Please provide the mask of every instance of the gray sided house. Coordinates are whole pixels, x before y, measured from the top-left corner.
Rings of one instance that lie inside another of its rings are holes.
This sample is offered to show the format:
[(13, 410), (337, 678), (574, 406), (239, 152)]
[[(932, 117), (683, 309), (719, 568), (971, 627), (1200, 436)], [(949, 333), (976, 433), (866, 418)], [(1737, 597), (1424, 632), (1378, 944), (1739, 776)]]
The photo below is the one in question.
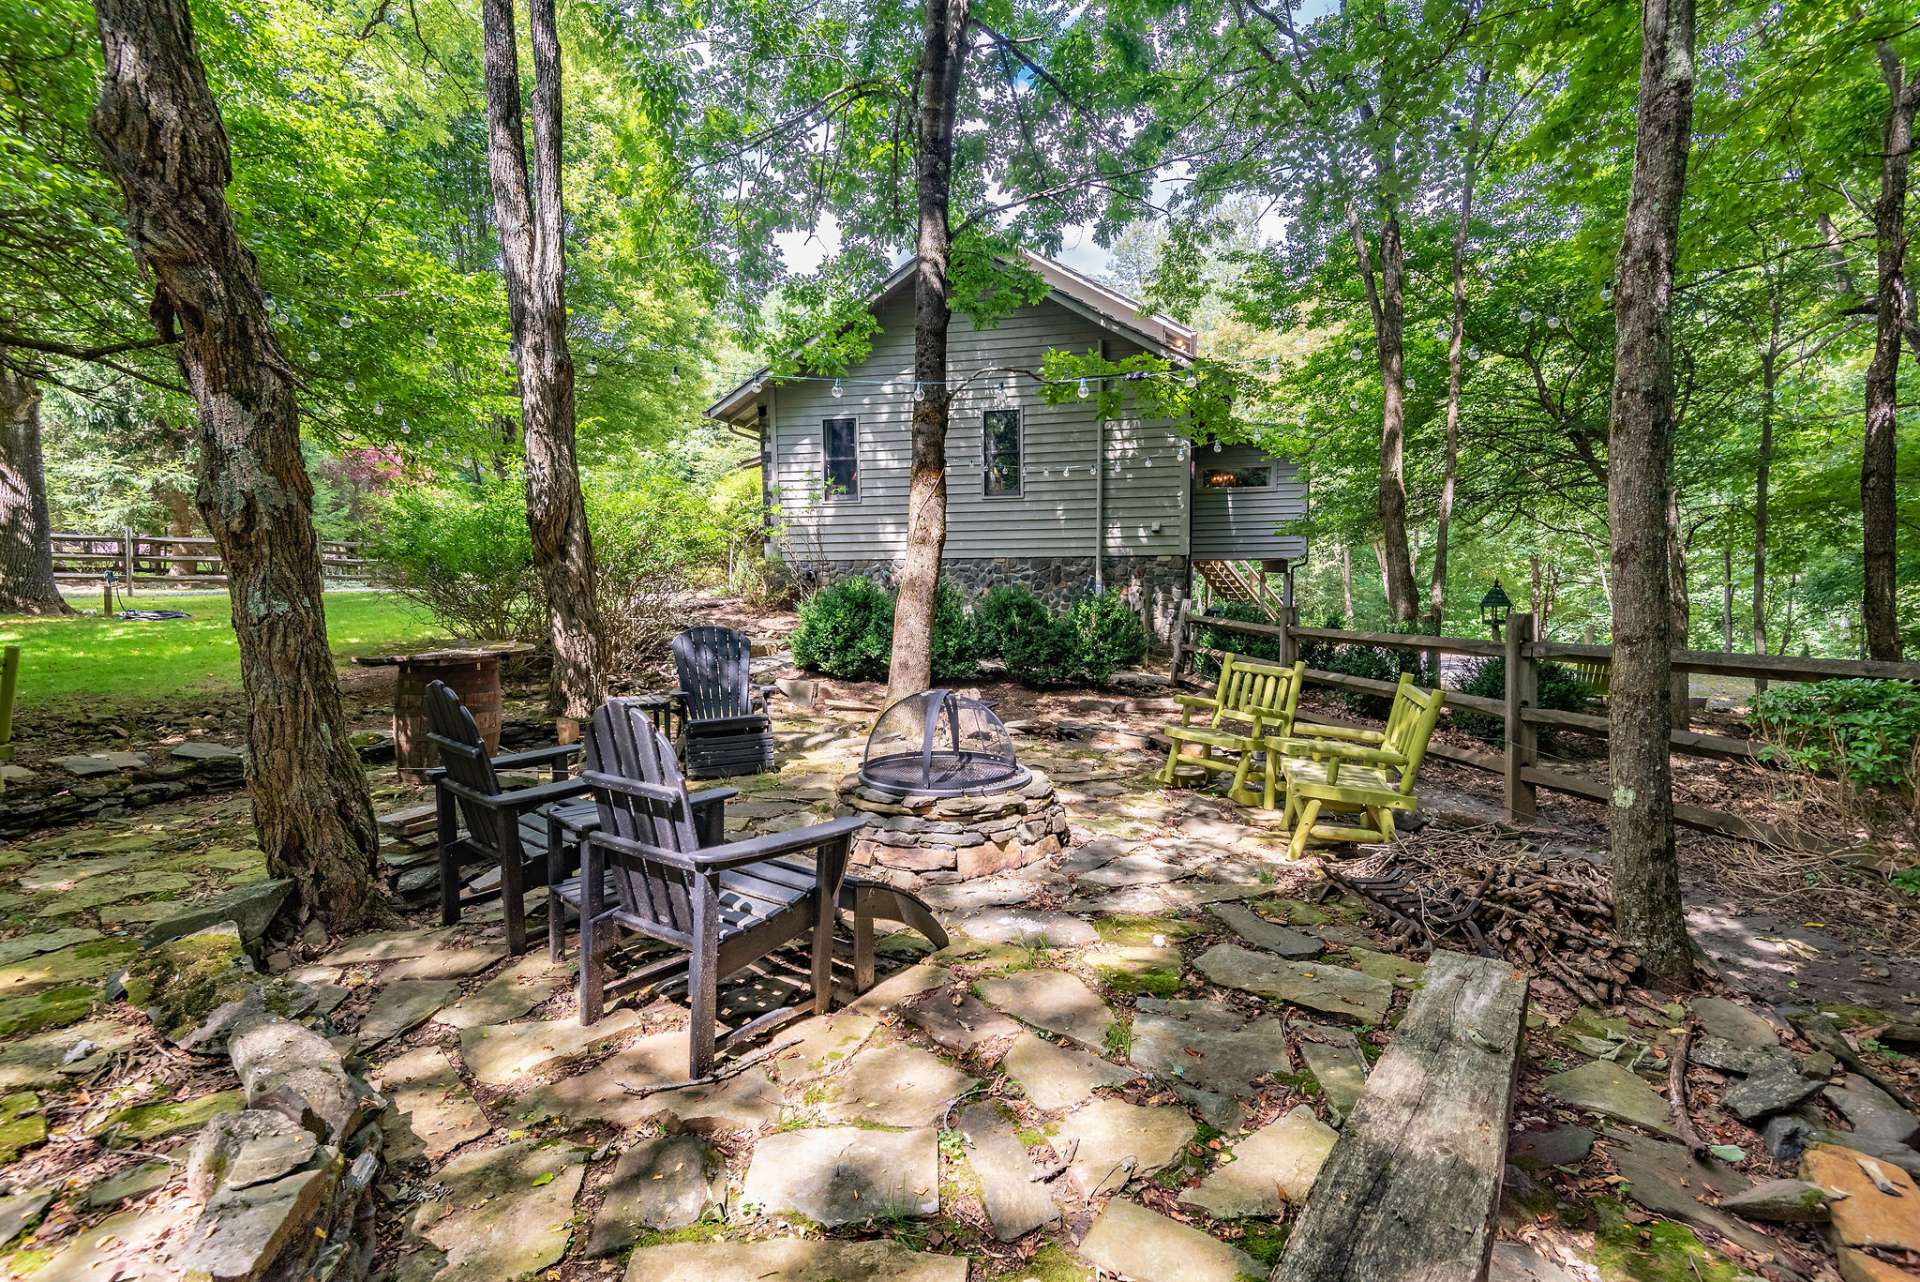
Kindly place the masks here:
[[(1100, 417), (1097, 397), (1048, 404), (1032, 376), (992, 372), (971, 381), (952, 403), (948, 441), (948, 528), (942, 574), (972, 598), (999, 582), (1024, 582), (1056, 607), (1100, 585), (1124, 590), (1164, 636), (1197, 570), (1220, 597), (1253, 588), (1255, 573), (1226, 563), (1252, 563), (1273, 568), (1305, 556), (1305, 539), (1278, 530), (1305, 516), (1306, 490), (1293, 465), (1244, 446), (1190, 446), (1169, 420)], [(803, 581), (816, 583), (863, 574), (891, 583), (904, 559), (909, 474), (914, 320), (910, 261), (889, 279), (869, 304), (879, 326), (869, 355), (837, 383), (829, 378), (777, 379), (759, 370), (707, 409), (709, 417), (758, 433), (775, 553)], [(955, 314), (949, 340), (949, 381), (1000, 368), (1037, 371), (1048, 350), (1098, 351), (1115, 360), (1143, 351), (1181, 363), (1194, 355), (1196, 332), (1052, 261), (1029, 255), (1026, 263), (1050, 285), (1049, 295), (984, 329)]]

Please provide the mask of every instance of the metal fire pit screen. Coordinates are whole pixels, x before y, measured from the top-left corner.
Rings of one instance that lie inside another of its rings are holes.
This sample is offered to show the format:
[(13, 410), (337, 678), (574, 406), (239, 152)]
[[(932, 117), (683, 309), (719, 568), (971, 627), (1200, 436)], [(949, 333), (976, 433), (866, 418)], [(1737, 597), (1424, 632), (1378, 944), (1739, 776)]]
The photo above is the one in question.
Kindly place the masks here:
[(1009, 733), (988, 702), (942, 688), (903, 698), (884, 711), (869, 738), (859, 778), (868, 785), (891, 792), (950, 796), (1003, 791), (1023, 786), (1032, 776), (1015, 758)]

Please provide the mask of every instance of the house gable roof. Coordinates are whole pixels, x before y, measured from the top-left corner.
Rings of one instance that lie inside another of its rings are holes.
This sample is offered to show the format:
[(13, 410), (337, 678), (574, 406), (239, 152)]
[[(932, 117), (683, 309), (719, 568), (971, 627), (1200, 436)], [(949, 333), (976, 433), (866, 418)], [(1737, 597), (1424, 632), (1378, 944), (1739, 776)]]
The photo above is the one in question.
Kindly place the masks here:
[[(1047, 299), (1081, 315), (1101, 327), (1119, 332), (1143, 345), (1150, 353), (1177, 362), (1187, 362), (1195, 356), (1197, 332), (1167, 317), (1149, 312), (1141, 302), (1106, 286), (1055, 261), (1023, 250), (1021, 254), (1022, 264), (1039, 275), (1049, 287)], [(770, 374), (770, 367), (762, 367), (746, 377), (706, 409), (706, 417), (732, 421), (757, 400), (754, 384), (779, 380)], [(911, 258), (900, 264), (868, 301), (869, 309), (878, 307), (911, 283), (916, 260)]]

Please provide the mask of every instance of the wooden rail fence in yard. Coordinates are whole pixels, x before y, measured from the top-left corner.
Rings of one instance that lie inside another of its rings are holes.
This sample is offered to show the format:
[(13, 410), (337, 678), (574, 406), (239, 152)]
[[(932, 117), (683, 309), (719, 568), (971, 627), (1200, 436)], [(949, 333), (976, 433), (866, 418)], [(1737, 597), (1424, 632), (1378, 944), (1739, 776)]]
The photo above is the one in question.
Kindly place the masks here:
[[(225, 584), (223, 562), (214, 539), (204, 536), (147, 535), (125, 530), (115, 533), (56, 533), (51, 536), (56, 581), (98, 584), (111, 572), (118, 583), (132, 587), (168, 585), (182, 587)], [(330, 582), (366, 579), (373, 561), (360, 557), (357, 543), (324, 541), (320, 544), (322, 576)]]
[[(1610, 646), (1536, 641), (1533, 615), (1510, 615), (1503, 640), (1350, 631), (1300, 627), (1290, 612), (1282, 611), (1280, 623), (1260, 624), (1191, 614), (1183, 602), (1175, 627), (1172, 675), (1177, 683), (1193, 655), (1223, 653), (1194, 644), (1194, 633), (1202, 629), (1254, 636), (1278, 642), (1283, 663), (1295, 662), (1301, 642), (1316, 641), (1414, 651), (1433, 656), (1448, 654), (1505, 660), (1505, 690), (1502, 699), (1447, 690), (1447, 708), (1480, 712), (1503, 723), (1503, 750), (1464, 748), (1434, 740), (1428, 754), (1503, 776), (1507, 818), (1522, 821), (1536, 815), (1538, 791), (1545, 789), (1604, 803), (1610, 798), (1607, 784), (1543, 764), (1538, 743), (1540, 727), (1606, 738), (1607, 716), (1537, 707), (1539, 664), (1546, 662), (1606, 669), (1612, 661)], [(1778, 681), (1816, 681), (1836, 678), (1920, 680), (1920, 664), (1713, 652), (1674, 649), (1671, 659), (1676, 670)], [(1687, 827), (1784, 846), (1820, 849), (1832, 843), (1723, 811), (1675, 802), (1675, 820)], [(1688, 730), (1670, 731), (1671, 751), (1682, 755), (1770, 764), (1760, 742)], [(1308, 683), (1391, 697), (1394, 683), (1310, 668), (1305, 673)], [(1301, 719), (1350, 724), (1303, 714)]]

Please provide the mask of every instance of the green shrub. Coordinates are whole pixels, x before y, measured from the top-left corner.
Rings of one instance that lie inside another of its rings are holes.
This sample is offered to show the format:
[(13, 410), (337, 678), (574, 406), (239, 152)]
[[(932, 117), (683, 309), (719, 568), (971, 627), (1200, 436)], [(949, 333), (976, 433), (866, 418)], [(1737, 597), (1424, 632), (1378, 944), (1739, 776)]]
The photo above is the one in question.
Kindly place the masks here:
[[(1536, 706), (1550, 710), (1586, 712), (1591, 699), (1577, 673), (1569, 667), (1552, 663), (1537, 664), (1539, 690)], [(1456, 687), (1459, 693), (1497, 699), (1505, 698), (1504, 657), (1488, 657), (1468, 663), (1468, 676)], [(1455, 728), (1494, 744), (1504, 744), (1504, 719), (1455, 707), (1450, 714)], [(1539, 733), (1542, 743), (1553, 743), (1554, 732), (1544, 729)]]
[[(1208, 627), (1203, 621), (1194, 632), (1194, 644), (1203, 649), (1215, 649), (1251, 658), (1277, 660), (1282, 654), (1280, 638), (1276, 635), (1260, 634)], [(1235, 621), (1269, 624), (1275, 622), (1263, 609), (1249, 602), (1227, 602), (1213, 608), (1207, 616)], [(1196, 657), (1195, 669), (1200, 676), (1210, 679), (1218, 675), (1220, 662), (1212, 656), (1203, 654)]]
[(937, 582), (933, 611), (930, 664), (932, 681), (943, 683), (968, 679), (978, 674), (978, 645), (976, 619), (967, 612), (962, 594), (943, 578)]
[(1059, 615), (1028, 622), (1010, 632), (1004, 643), (1003, 658), (1011, 677), (1029, 686), (1047, 687), (1073, 684), (1081, 675), (1081, 636), (1071, 615)]
[(865, 577), (836, 581), (816, 591), (799, 606), (799, 625), (790, 640), (795, 662), (803, 668), (843, 680), (869, 681), (884, 679), (888, 673), (895, 601), (892, 593)]
[(395, 492), (381, 512), (366, 554), (377, 562), (376, 579), (424, 606), (452, 637), (468, 641), (531, 640), (544, 636), (546, 629), (545, 599), (534, 571), (524, 497), (516, 488), (500, 482), (479, 490), (419, 487)]
[(995, 585), (975, 604), (973, 612), (978, 658), (1002, 658), (1009, 635), (1021, 627), (1045, 621), (1051, 615), (1045, 603), (1023, 583)]
[(1856, 788), (1894, 787), (1913, 793), (1916, 741), (1920, 739), (1920, 687), (1911, 682), (1852, 679), (1773, 687), (1757, 696), (1754, 706), (1755, 721), (1770, 741), (1767, 752), (1810, 771), (1835, 773)]
[[(1305, 642), (1300, 649), (1300, 656), (1308, 667), (1389, 683), (1396, 682), (1403, 673), (1411, 673), (1418, 684), (1429, 688), (1436, 683), (1436, 677), (1428, 668), (1425, 655), (1419, 651), (1354, 643), (1337, 643), (1317, 640)], [(1361, 714), (1373, 717), (1385, 717), (1391, 706), (1391, 696), (1355, 691), (1342, 691), (1341, 696), (1347, 707)], [(1414, 632), (1415, 625), (1408, 625), (1396, 631)]]
[(1148, 634), (1138, 614), (1121, 592), (1110, 589), (1082, 597), (1073, 604), (1068, 614), (1077, 633), (1077, 664), (1081, 677), (1094, 684), (1104, 684), (1117, 669), (1138, 664), (1145, 656), (1148, 645)]

